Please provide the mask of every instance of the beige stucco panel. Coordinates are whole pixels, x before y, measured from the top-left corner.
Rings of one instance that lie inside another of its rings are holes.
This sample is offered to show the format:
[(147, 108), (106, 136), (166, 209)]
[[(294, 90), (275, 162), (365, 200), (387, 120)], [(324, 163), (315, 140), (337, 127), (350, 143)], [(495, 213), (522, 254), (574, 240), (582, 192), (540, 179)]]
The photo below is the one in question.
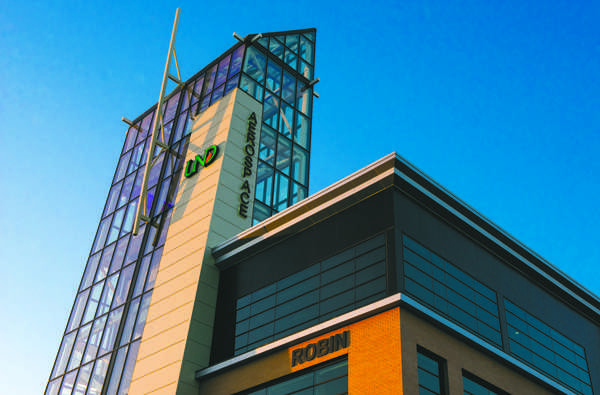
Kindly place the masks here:
[[(148, 314), (148, 318), (133, 376), (130, 394), (159, 393), (169, 390), (173, 393), (173, 383), (177, 383), (177, 394), (196, 394), (199, 389), (192, 373), (208, 364), (218, 285), (218, 271), (209, 252), (211, 247), (233, 236), (251, 225), (251, 201), (246, 219), (238, 215), (239, 191), (244, 180), (242, 176), (245, 140), (248, 116), (253, 112), (257, 115), (257, 126), (252, 174), (248, 179), (254, 195), (262, 105), (242, 91), (235, 90), (205, 111), (194, 121), (186, 160), (193, 159), (197, 154), (202, 155), (208, 146), (217, 144), (221, 152), (209, 167), (199, 169), (198, 173), (188, 178), (183, 177), (178, 191)], [(218, 215), (214, 215), (215, 206), (219, 209)]]

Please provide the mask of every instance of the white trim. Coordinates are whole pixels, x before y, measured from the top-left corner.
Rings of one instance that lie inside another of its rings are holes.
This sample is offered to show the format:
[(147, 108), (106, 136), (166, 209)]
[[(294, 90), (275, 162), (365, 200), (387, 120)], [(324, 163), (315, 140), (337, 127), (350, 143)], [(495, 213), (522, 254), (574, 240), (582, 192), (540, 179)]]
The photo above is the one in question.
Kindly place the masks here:
[(502, 248), (508, 251), (513, 255), (547, 280), (551, 282), (597, 314), (600, 315), (600, 309), (596, 308), (552, 277), (517, 252), (495, 237), (442, 200), (405, 174), (396, 168), (395, 173), (427, 196), (457, 217), (462, 220), (482, 234), (496, 243)]

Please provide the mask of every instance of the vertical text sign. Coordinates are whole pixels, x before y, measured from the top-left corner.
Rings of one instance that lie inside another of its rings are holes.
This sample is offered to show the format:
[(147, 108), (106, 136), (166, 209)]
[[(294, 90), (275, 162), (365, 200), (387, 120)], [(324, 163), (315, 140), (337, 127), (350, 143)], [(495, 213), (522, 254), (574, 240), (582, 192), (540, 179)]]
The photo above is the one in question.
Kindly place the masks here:
[(253, 111), (249, 116), (248, 120), (246, 136), (243, 151), (245, 156), (242, 162), (243, 171), (242, 172), (243, 181), (239, 198), (240, 202), (238, 213), (242, 218), (247, 218), (250, 201), (252, 194), (249, 182), (249, 178), (252, 174), (253, 160), (255, 153), (255, 148), (256, 130), (257, 122), (256, 115)]

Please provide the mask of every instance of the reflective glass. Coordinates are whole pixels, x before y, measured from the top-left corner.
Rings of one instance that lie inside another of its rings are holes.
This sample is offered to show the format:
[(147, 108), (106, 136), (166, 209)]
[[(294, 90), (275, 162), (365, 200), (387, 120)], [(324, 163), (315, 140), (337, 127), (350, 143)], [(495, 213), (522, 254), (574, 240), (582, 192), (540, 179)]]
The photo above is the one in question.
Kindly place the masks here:
[(110, 244), (114, 242), (118, 238), (125, 213), (126, 208), (122, 208), (115, 212), (113, 220), (107, 239), (106, 244)]
[(292, 163), (292, 176), (294, 179), (302, 184), (306, 185), (308, 181), (308, 154), (309, 153), (297, 146), (294, 146), (293, 158)]
[(151, 168), (150, 173), (148, 179), (148, 188), (150, 188), (156, 185), (158, 181), (158, 179), (162, 166), (164, 158), (164, 152), (162, 152)]
[(139, 347), (140, 341), (136, 341), (130, 345), (124, 369), (122, 375), (118, 395), (127, 395), (137, 355)]
[(130, 150), (129, 152), (128, 152), (122, 156), (119, 162), (113, 183), (114, 183), (122, 179), (125, 175), (128, 168), (129, 162), (130, 159), (132, 154)]
[(101, 249), (104, 245), (109, 228), (112, 221), (112, 215), (102, 220), (99, 226), (94, 243), (92, 249), (92, 253), (95, 253)]
[(112, 274), (121, 268), (124, 260), (127, 247), (129, 240), (129, 236), (127, 236), (122, 238), (117, 242), (115, 250), (108, 274)]
[(225, 85), (223, 84), (214, 90), (211, 99), (211, 105), (218, 101), (222, 97), (224, 93), (224, 89)]
[(123, 269), (120, 276), (119, 281), (114, 297), (112, 305), (113, 308), (122, 304), (125, 302), (129, 288), (131, 283), (134, 267), (134, 265), (130, 265)]
[(126, 204), (129, 200), (129, 197), (135, 180), (136, 174), (134, 173), (132, 174), (131, 174), (125, 179), (123, 183), (123, 187), (121, 191), (117, 207), (119, 208)]
[(112, 372), (108, 386), (107, 394), (116, 394), (119, 384), (120, 380), (128, 349), (128, 347), (123, 347), (119, 349), (119, 350), (115, 359), (114, 365), (112, 369)]
[(62, 379), (62, 377), (49, 382), (45, 394), (46, 395), (58, 395), (58, 392), (60, 388), (60, 384)]
[(243, 71), (251, 77), (256, 81), (260, 83), (264, 82), (265, 77), (266, 61), (266, 56), (261, 52), (252, 46), (247, 48), (244, 63)]
[(270, 212), (270, 208), (261, 203), (257, 201), (254, 202), (253, 221), (253, 225), (254, 225), (270, 217), (271, 213)]
[(147, 135), (148, 137), (148, 132), (151, 126), (152, 118), (153, 120), (153, 115), (155, 111), (151, 112), (145, 116), (141, 124), (141, 132), (138, 133), (138, 137), (135, 143), (139, 143), (146, 139)]
[(300, 185), (294, 182), (292, 182), (291, 200), (291, 204), (295, 204), (307, 197), (308, 193), (307, 188)]
[(72, 351), (71, 356), (67, 370), (68, 371), (73, 369), (80, 365), (91, 328), (91, 323), (79, 329), (75, 343)]
[(262, 121), (266, 124), (275, 129), (277, 129), (278, 125), (278, 118), (279, 110), (278, 105), (279, 103), (277, 99), (272, 93), (266, 92), (265, 94), (265, 98), (263, 106), (263, 110)]
[(240, 88), (252, 96), (259, 101), (263, 101), (263, 90), (262, 86), (255, 81), (243, 74), (240, 83)]
[(110, 277), (106, 280), (102, 295), (97, 309), (96, 316), (99, 316), (109, 311), (112, 300), (117, 283), (118, 279), (120, 273), (116, 273)]
[(269, 48), (270, 52), (272, 52), (274, 55), (283, 60), (284, 48), (283, 44), (279, 41), (273, 37), (270, 38)]
[(313, 70), (312, 66), (311, 66), (303, 60), (299, 60), (299, 73), (309, 80), (313, 80)]
[(256, 186), (256, 191), (255, 198), (268, 205), (272, 204), (271, 203), (271, 199), (273, 184), (273, 168), (261, 161), (260, 161), (258, 166)]
[(113, 254), (116, 245), (112, 245), (104, 249), (98, 270), (96, 274), (95, 281), (93, 282), (97, 282), (105, 278), (107, 274)]
[(273, 167), (275, 163), (276, 141), (277, 132), (271, 128), (263, 124), (261, 132), (259, 151), (259, 158), (263, 161), (267, 163)]
[(180, 91), (176, 93), (168, 100), (164, 114), (163, 124), (169, 123), (174, 118), (181, 93), (181, 91)]
[(90, 376), (93, 363), (90, 363), (84, 366), (79, 369), (79, 373), (77, 379), (74, 389), (73, 394), (81, 395), (85, 394), (88, 383)]
[(103, 358), (99, 359), (95, 362), (94, 369), (88, 386), (87, 395), (100, 395), (103, 382), (106, 375), (107, 370), (110, 359), (110, 353)]
[(305, 60), (309, 63), (313, 64), (314, 44), (305, 37), (301, 35), (300, 40), (299, 55)]
[(227, 74), (231, 58), (231, 54), (229, 54), (229, 55), (219, 62), (218, 68), (215, 85), (219, 86), (225, 82), (227, 78)]
[[(291, 141), (284, 137), (279, 135), (278, 141), (277, 154), (277, 169), (287, 175), (291, 174), (290, 173), (291, 157)], [(287, 196), (287, 189), (286, 194)]]
[(66, 375), (63, 380), (61, 388), (60, 395), (68, 395), (72, 394), (72, 392), (76, 376), (78, 372), (77, 370)]
[(82, 364), (84, 364), (96, 358), (97, 353), (99, 348), (103, 330), (106, 322), (106, 316), (96, 319), (93, 323), (85, 353)]
[(146, 255), (142, 260), (139, 271), (137, 277), (136, 283), (133, 294), (134, 297), (139, 296), (143, 291), (147, 273), (148, 272), (151, 260), (151, 255)]
[(139, 230), (138, 235), (132, 236), (127, 252), (125, 260), (125, 265), (132, 262), (136, 260), (139, 254), (140, 247), (145, 231), (145, 224), (141, 224)]
[(287, 49), (285, 49), (285, 54), (284, 59), (285, 63), (289, 65), (292, 69), (296, 70), (297, 68), (297, 55)]
[(135, 338), (141, 337), (145, 323), (151, 297), (151, 293), (147, 293), (142, 297), (142, 301), (140, 305), (137, 321), (134, 330), (132, 339), (137, 339)]
[(113, 185), (109, 193), (109, 195), (106, 203), (104, 212), (103, 213), (103, 217), (112, 212), (115, 208), (117, 203), (121, 188), (123, 183), (121, 181), (120, 183)]
[(283, 81), (282, 92), (281, 97), (288, 103), (295, 105), (295, 94), (296, 80), (288, 73), (284, 71), (283, 76)]
[(282, 73), (281, 67), (271, 60), (269, 60), (268, 63), (266, 82), (266, 86), (270, 91), (275, 93), (279, 95), (280, 93)]
[(91, 291), (89, 299), (87, 305), (87, 307), (82, 320), (82, 325), (88, 322), (94, 318), (97, 307), (100, 299), (103, 286), (104, 286), (104, 282), (100, 282), (93, 287)]
[(276, 172), (275, 177), (275, 189), (273, 205), (274, 209), (278, 211), (281, 211), (288, 207), (288, 191), (289, 179), (285, 176), (281, 174)]
[(242, 60), (243, 55), (245, 46), (244, 48), (243, 44), (242, 46), (238, 47), (233, 53), (232, 59), (230, 67), (229, 76), (230, 77), (236, 74), (241, 70)]
[(117, 309), (112, 311), (108, 317), (108, 321), (105, 330), (104, 329), (102, 341), (100, 348), (99, 355), (102, 355), (112, 350), (115, 342), (124, 307), (122, 306)]
[(309, 116), (311, 115), (312, 101), (312, 89), (307, 89), (303, 91), (304, 85), (300, 80), (297, 81), (296, 98), (296, 108), (303, 113)]
[(285, 136), (291, 139), (292, 132), (292, 128), (294, 124), (294, 120), (293, 115), (294, 115), (294, 111), (292, 107), (282, 102), (280, 110), (280, 117), (279, 132)]
[(140, 300), (139, 296), (131, 302), (129, 306), (129, 310), (127, 314), (127, 317), (124, 329), (121, 338), (120, 345), (124, 345), (130, 341), (136, 318)]
[(64, 373), (71, 354), (71, 351), (75, 342), (75, 338), (78, 332), (72, 332), (64, 336), (61, 346), (58, 353), (57, 357), (51, 377), (53, 378)]
[(156, 278), (159, 266), (162, 253), (162, 248), (159, 248), (154, 251), (151, 263), (149, 270), (148, 277), (146, 282), (145, 291), (147, 291), (153, 288)]
[(217, 69), (218, 65), (214, 65), (211, 70), (207, 73), (207, 77), (205, 87), (204, 86), (205, 91), (204, 94), (207, 94), (213, 90), (216, 77)]
[[(133, 126), (128, 129), (126, 140), (124, 145), (123, 152), (129, 151), (135, 142), (137, 135), (137, 129)], [(139, 125), (139, 124), (140, 123), (136, 124)]]
[(80, 322), (86, 305), (87, 299), (89, 293), (89, 289), (78, 294), (67, 326), (66, 332), (70, 331), (78, 326)]
[(136, 177), (131, 196), (130, 198), (133, 199), (139, 197), (143, 181), (144, 171), (140, 170), (136, 173)]

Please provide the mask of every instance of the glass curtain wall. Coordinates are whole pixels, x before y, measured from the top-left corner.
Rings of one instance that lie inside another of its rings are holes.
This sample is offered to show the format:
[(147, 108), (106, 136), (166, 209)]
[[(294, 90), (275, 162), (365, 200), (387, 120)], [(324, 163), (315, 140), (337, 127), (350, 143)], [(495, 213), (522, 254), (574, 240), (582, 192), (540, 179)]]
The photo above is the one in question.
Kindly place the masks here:
[[(141, 225), (138, 235), (131, 235), (150, 144), (152, 122), (156, 112), (156, 104), (134, 121), (135, 126), (129, 128), (89, 257), (46, 389), (45, 394), (100, 394), (103, 390), (112, 394), (127, 394), (170, 219), (172, 203), (184, 163), (177, 156), (156, 150), (152, 157), (158, 157), (150, 172), (148, 186), (147, 209), (157, 227)], [(272, 40), (282, 44), (282, 57), (273, 63), (273, 56), (257, 44), (255, 48), (238, 43), (186, 82), (185, 89), (176, 89), (162, 105), (165, 142), (183, 158), (187, 149), (187, 137), (191, 128), (191, 116), (203, 111), (238, 86), (248, 91), (249, 74), (242, 72), (242, 65), (253, 64), (256, 53), (264, 61), (261, 67), (263, 78), (256, 81), (263, 91), (268, 78), (266, 102), (271, 105), (263, 118), (278, 118), (280, 109), (285, 113), (286, 132), (279, 133), (279, 125), (272, 122), (275, 139), (281, 138), (282, 154), (277, 154), (277, 143), (271, 143), (274, 158), (278, 157), (282, 164), (278, 169), (289, 191), (295, 191), (296, 197), (283, 199), (282, 195), (277, 198), (291, 204), (306, 196), (308, 188), (308, 161), (311, 107), (310, 90), (297, 94), (308, 80), (300, 77), (297, 70), (303, 70), (307, 76), (312, 76), (314, 57), (314, 30), (292, 32), (290, 39), (285, 34)], [(282, 86), (292, 91), (283, 94)], [(281, 167), (285, 161), (288, 167), (286, 171)], [(266, 58), (271, 67), (267, 73)], [(271, 215), (270, 206), (263, 205)], [(278, 162), (273, 161), (271, 172)]]
[(312, 89), (305, 89), (306, 84), (314, 77), (315, 30), (266, 35), (248, 48), (245, 55), (240, 87), (263, 104), (262, 126), (259, 150), (259, 157), (253, 219), (253, 225), (307, 197), (308, 192), (310, 144), (312, 109)]

